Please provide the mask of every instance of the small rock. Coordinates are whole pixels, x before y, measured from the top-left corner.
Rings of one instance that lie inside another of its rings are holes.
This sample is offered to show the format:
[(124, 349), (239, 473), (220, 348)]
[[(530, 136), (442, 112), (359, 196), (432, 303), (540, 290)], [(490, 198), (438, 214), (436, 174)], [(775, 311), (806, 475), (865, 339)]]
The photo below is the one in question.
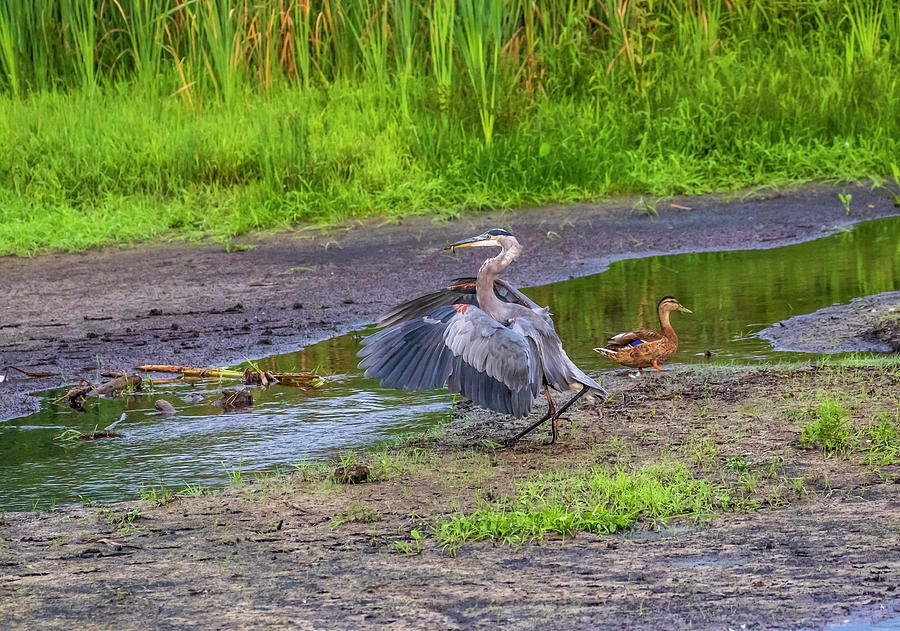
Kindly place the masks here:
[(155, 407), (161, 415), (174, 415), (176, 411), (173, 405), (165, 400), (160, 399), (160, 400), (155, 401)]
[(160, 316), (162, 315), (162, 311), (158, 308), (154, 308), (149, 311), (148, 315), (151, 316)]
[(337, 482), (347, 484), (357, 484), (367, 482), (370, 472), (368, 466), (361, 464), (353, 464), (345, 467), (338, 467), (333, 474), (333, 479)]

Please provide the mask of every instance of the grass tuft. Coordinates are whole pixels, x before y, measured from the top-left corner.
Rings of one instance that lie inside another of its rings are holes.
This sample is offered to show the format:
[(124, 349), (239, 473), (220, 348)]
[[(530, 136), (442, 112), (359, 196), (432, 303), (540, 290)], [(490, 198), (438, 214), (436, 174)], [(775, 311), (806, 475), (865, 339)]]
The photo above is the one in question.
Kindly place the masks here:
[(727, 488), (693, 476), (682, 463), (672, 462), (646, 466), (630, 472), (620, 468), (610, 471), (597, 467), (571, 471), (567, 470), (548, 473), (518, 485), (514, 496), (483, 505), (473, 513), (453, 518), (439, 525), (437, 535), (441, 545), (452, 553), (465, 541), (489, 539), (509, 544), (520, 544), (531, 541), (540, 541), (550, 533), (571, 537), (578, 532), (609, 534), (630, 528), (641, 519), (655, 524), (677, 516), (694, 515), (735, 508), (736, 504)]
[(801, 432), (800, 439), (801, 446), (808, 447), (819, 444), (825, 452), (843, 452), (853, 448), (854, 431), (849, 418), (849, 411), (835, 398), (828, 397), (811, 413), (812, 419), (806, 422)]

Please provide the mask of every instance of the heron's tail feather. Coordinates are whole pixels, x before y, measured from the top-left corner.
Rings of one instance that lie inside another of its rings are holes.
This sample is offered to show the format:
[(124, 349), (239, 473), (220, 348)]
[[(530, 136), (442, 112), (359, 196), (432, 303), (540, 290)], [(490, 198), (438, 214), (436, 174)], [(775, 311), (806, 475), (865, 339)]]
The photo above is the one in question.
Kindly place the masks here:
[(617, 357), (618, 352), (614, 350), (608, 348), (602, 347), (594, 347), (593, 350), (609, 358), (614, 359)]
[[(575, 381), (585, 387), (589, 388), (594, 391), (592, 395), (598, 395), (604, 400), (609, 397), (608, 391), (596, 380), (592, 378), (578, 368), (573, 375)], [(579, 388), (572, 388), (576, 390)]]

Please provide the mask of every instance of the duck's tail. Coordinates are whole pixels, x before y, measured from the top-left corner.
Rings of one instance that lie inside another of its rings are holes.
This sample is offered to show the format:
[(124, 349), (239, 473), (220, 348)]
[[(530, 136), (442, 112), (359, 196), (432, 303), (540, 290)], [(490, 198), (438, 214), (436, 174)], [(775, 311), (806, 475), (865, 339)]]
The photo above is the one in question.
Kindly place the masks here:
[(593, 350), (611, 359), (616, 359), (618, 352), (614, 350), (608, 348), (602, 347), (594, 347)]

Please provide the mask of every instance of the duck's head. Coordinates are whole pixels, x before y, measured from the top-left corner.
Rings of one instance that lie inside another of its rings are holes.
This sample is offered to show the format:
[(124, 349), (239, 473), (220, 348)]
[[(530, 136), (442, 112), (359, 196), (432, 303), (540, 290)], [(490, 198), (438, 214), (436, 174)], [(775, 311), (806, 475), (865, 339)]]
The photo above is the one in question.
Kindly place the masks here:
[(691, 310), (681, 305), (677, 299), (672, 296), (665, 296), (658, 302), (658, 311), (661, 313), (674, 311), (676, 310), (688, 313), (693, 313)]

